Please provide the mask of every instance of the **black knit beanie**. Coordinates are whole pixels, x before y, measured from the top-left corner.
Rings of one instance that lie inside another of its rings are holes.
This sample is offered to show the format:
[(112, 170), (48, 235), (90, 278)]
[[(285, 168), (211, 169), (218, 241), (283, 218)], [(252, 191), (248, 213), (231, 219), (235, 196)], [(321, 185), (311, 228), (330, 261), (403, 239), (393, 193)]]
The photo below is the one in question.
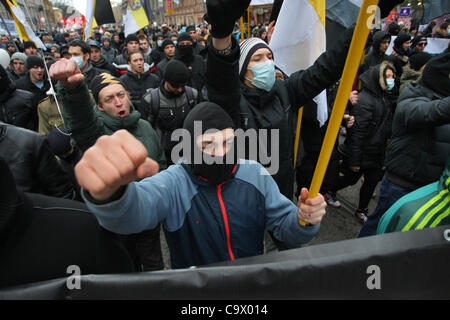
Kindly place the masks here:
[(432, 55), (428, 53), (424, 52), (417, 52), (409, 57), (409, 61), (411, 68), (417, 71), (421, 69), (432, 57)]
[(177, 42), (179, 43), (183, 41), (189, 41), (193, 42), (192, 38), (189, 33), (185, 32), (184, 32), (180, 34), (179, 34)]
[(446, 97), (450, 96), (450, 53), (446, 53), (433, 58), (428, 61), (426, 65), (422, 74), (421, 83), (422, 85), (443, 96)]
[(171, 59), (167, 64), (164, 73), (163, 78), (164, 76), (164, 80), (170, 83), (184, 85), (188, 82), (189, 76), (190, 74), (188, 69), (185, 64), (178, 60), (174, 59)]
[(26, 65), (26, 66), (28, 70), (32, 68), (40, 67), (45, 68), (44, 60), (41, 58), (37, 56), (30, 56), (27, 58)]

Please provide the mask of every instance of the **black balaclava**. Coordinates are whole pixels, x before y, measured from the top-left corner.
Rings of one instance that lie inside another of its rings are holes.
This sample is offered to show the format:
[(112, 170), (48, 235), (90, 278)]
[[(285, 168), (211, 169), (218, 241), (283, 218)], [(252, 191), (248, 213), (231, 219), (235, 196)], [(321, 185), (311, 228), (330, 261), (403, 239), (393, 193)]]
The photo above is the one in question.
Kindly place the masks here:
[(175, 58), (184, 62), (190, 62), (194, 59), (194, 54), (193, 45), (180, 45), (180, 42), (185, 41), (189, 41), (192, 43), (193, 41), (191, 37), (188, 33), (184, 32), (179, 35), (175, 53)]
[[(216, 104), (211, 102), (204, 102), (199, 104), (190, 111), (184, 122), (183, 126), (190, 134), (191, 151), (190, 155), (185, 154), (186, 157), (194, 174), (203, 178), (213, 184), (220, 184), (230, 179), (232, 176), (237, 160), (235, 147), (222, 157), (214, 157), (207, 155), (211, 159), (218, 160), (212, 164), (208, 164), (204, 162), (204, 158), (205, 154), (198, 147), (196, 143), (197, 136), (202, 134), (209, 130), (213, 129), (220, 131), (229, 128), (235, 128), (231, 118), (225, 110)], [(202, 128), (201, 132), (194, 132), (194, 122), (201, 121)], [(195, 152), (200, 152), (201, 156), (201, 163), (195, 163)], [(233, 154), (233, 159), (228, 158)]]

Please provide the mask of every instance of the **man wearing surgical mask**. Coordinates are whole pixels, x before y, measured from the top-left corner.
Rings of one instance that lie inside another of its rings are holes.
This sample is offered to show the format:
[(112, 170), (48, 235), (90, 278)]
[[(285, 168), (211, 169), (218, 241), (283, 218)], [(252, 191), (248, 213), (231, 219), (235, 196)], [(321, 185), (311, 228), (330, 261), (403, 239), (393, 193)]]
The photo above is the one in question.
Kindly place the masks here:
[(92, 89), (90, 85), (92, 80), (102, 72), (91, 65), (89, 60), (91, 51), (90, 47), (83, 41), (76, 40), (69, 43), (68, 52), (72, 60), (76, 62), (78, 67), (85, 77), (88, 88)]
[[(235, 24), (235, 19), (239, 18), (242, 13), (241, 9), (246, 9), (251, 1), (233, 0), (224, 1), (208, 0), (206, 21), (211, 25), (211, 35), (208, 39), (208, 48), (214, 48), (222, 59), (218, 59), (214, 72), (207, 72), (206, 81), (208, 96), (215, 95), (220, 91), (221, 97), (216, 102), (227, 110), (238, 128), (259, 130), (267, 128), (267, 135), (279, 134), (279, 171), (272, 176), (283, 194), (291, 200), (294, 193), (294, 124), (299, 108), (312, 99), (325, 89), (330, 87), (341, 77), (353, 33), (352, 26), (343, 32), (342, 36), (319, 57), (311, 67), (292, 73), (287, 80), (276, 79), (274, 56), (269, 46), (261, 38), (249, 38), (237, 45), (236, 41), (231, 37)], [(382, 16), (388, 14), (393, 5), (393, 1), (380, 1)], [(272, 152), (272, 147), (262, 140), (258, 142), (260, 149), (267, 149), (267, 155)], [(220, 44), (212, 46), (213, 38), (216, 43), (220, 38)], [(238, 71), (232, 68), (238, 62)], [(207, 69), (213, 64), (208, 60)], [(293, 53), (301, 56), (303, 52)], [(231, 98), (238, 94), (237, 100)], [(222, 14), (227, 11), (227, 15)]]

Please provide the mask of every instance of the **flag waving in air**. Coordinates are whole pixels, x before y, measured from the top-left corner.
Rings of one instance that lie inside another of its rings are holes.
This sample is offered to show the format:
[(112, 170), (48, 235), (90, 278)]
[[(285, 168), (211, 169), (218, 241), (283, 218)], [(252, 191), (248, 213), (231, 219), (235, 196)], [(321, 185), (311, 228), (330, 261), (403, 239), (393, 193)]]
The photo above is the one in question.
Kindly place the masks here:
[[(289, 75), (300, 70), (306, 69), (312, 65), (315, 61), (326, 49), (325, 20), (325, 0), (284, 0), (278, 17), (270, 44), (271, 49), (274, 53), (275, 63), (282, 71)], [(313, 99), (317, 105), (317, 119), (322, 127), (328, 118), (328, 112), (326, 94), (325, 90)]]
[(149, 25), (149, 21), (147, 17), (146, 13), (141, 0), (128, 0), (128, 4), (126, 16), (124, 18), (125, 29), (124, 32), (125, 36), (135, 32)]
[(24, 41), (33, 41), (36, 45), (36, 46), (45, 50), (47, 49), (39, 37), (36, 36), (32, 29), (26, 21), (25, 15), (15, 0), (5, 0), (9, 7), (15, 23), (17, 32), (18, 32), (20, 38)]

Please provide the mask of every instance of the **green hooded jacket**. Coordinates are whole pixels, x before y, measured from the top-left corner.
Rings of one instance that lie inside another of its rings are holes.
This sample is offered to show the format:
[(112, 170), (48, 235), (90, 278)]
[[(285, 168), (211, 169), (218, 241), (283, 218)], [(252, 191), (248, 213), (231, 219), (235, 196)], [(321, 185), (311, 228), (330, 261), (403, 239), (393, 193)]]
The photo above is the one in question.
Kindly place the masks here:
[(111, 135), (118, 130), (125, 129), (128, 131), (145, 146), (148, 152), (148, 156), (158, 162), (161, 171), (166, 168), (166, 161), (163, 150), (160, 144), (158, 135), (153, 128), (150, 123), (140, 118), (140, 113), (134, 109), (133, 105), (130, 106), (130, 114), (122, 118), (111, 116), (104, 112), (98, 109), (90, 95), (87, 87), (84, 82), (83, 84), (73, 89), (66, 88), (58, 83), (58, 94), (61, 98), (62, 104), (64, 121), (67, 127), (71, 129), (73, 139), (83, 152), (95, 144), (96, 140), (103, 135)]
[(400, 231), (416, 230), (426, 228), (431, 228), (442, 225), (450, 224), (450, 157), (446, 162), (446, 166), (440, 180), (418, 189), (406, 195), (398, 200), (383, 216), (378, 227), (377, 234), (381, 234)]

